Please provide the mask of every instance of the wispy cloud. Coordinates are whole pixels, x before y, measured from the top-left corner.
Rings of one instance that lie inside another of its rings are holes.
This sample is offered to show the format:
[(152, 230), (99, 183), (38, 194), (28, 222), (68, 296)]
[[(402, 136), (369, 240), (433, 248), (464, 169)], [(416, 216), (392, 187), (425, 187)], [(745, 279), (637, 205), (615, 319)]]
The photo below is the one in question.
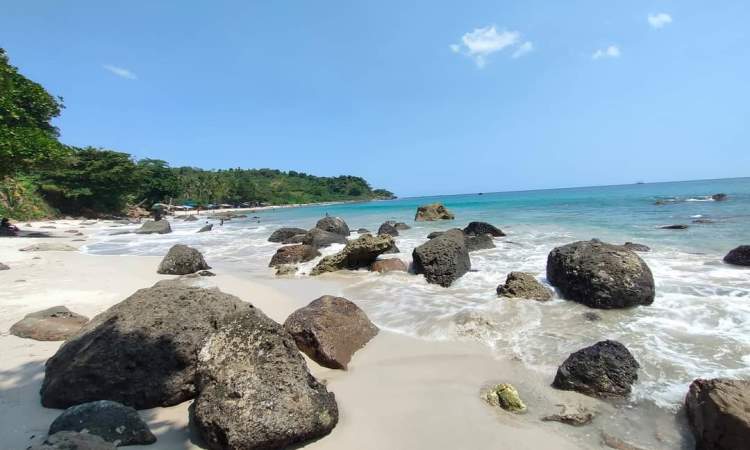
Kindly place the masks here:
[(603, 49), (599, 49), (595, 51), (592, 55), (592, 59), (596, 60), (604, 58), (618, 58), (621, 54), (619, 47), (615, 45), (611, 45)]
[(515, 31), (501, 30), (499, 33), (494, 25), (476, 29), (463, 35), (460, 43), (451, 45), (450, 49), (455, 53), (463, 54), (473, 59), (478, 68), (483, 68), (487, 63), (488, 59), (492, 54), (508, 49), (515, 48), (515, 52), (511, 56), (517, 58), (533, 50), (533, 44), (529, 41), (521, 43), (521, 32)]
[(136, 80), (137, 78), (136, 74), (127, 69), (120, 67), (112, 65), (107, 64), (102, 66), (106, 70), (118, 76), (123, 78), (132, 80)]
[(671, 23), (673, 20), (670, 14), (665, 13), (661, 13), (653, 14), (649, 14), (647, 18), (648, 22), (652, 28), (657, 29), (662, 28)]

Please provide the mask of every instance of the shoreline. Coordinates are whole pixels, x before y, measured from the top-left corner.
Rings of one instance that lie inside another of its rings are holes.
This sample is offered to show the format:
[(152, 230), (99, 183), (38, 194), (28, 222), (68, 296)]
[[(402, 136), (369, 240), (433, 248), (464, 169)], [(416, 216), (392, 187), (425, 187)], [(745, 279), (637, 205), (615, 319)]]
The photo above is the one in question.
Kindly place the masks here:
[[(484, 345), (472, 342), (433, 342), (381, 330), (378, 336), (355, 355), (348, 371), (326, 370), (307, 358), (308, 367), (315, 376), (327, 382), (330, 390), (336, 394), (341, 414), (340, 422), (330, 435), (308, 444), (304, 448), (321, 449), (361, 448), (412, 448), (439, 449), (496, 447), (500, 443), (520, 449), (600, 449), (599, 429), (596, 423), (580, 429), (557, 423), (540, 422), (540, 416), (558, 412), (557, 404), (588, 405), (604, 416), (615, 412), (609, 404), (574, 393), (552, 389), (547, 381), (529, 371), (518, 361), (494, 358)], [(0, 240), (0, 260), (12, 269), (0, 272), (0, 283), (9, 287), (0, 296), (0, 347), (5, 357), (0, 363), (0, 433), (4, 437), (0, 449), (24, 448), (43, 439), (47, 428), (60, 411), (40, 407), (38, 392), (43, 376), (43, 362), (56, 351), (61, 342), (38, 342), (9, 335), (7, 329), (25, 314), (52, 306), (65, 305), (75, 312), (91, 317), (125, 298), (138, 289), (151, 286), (157, 281), (174, 277), (155, 274), (160, 257), (87, 255), (77, 252), (19, 252), (18, 248), (38, 242), (62, 242), (74, 246), (82, 243), (73, 241), (76, 236), (65, 236), (67, 229), (77, 229), (88, 235), (109, 226), (111, 222), (103, 221), (84, 229), (72, 221), (57, 221), (54, 233), (64, 237), (46, 238), (13, 238)], [(323, 294), (339, 294), (344, 287), (343, 282), (334, 278), (285, 280), (281, 279), (258, 280), (244, 274), (232, 273), (219, 265), (216, 277), (199, 280), (200, 285), (217, 287), (257, 306), (273, 319), (282, 322), (289, 313)], [(187, 417), (188, 401), (178, 406), (139, 411), (159, 440), (154, 444), (133, 449), (201, 448), (192, 442)], [(528, 414), (516, 415), (491, 408), (480, 399), (480, 391), (486, 384), (508, 382), (516, 385), (529, 408)]]
[(284, 209), (310, 207), (317, 207), (338, 205), (360, 203), (367, 203), (373, 201), (377, 201), (382, 199), (366, 199), (364, 200), (348, 200), (325, 202), (303, 203), (298, 203), (282, 205), (274, 205), (243, 208), (236, 208), (204, 209), (200, 211), (193, 210), (179, 211), (175, 211), (170, 214), (175, 217), (186, 216), (190, 215), (205, 216), (230, 212), (244, 213), (249, 212), (265, 212), (280, 209)]

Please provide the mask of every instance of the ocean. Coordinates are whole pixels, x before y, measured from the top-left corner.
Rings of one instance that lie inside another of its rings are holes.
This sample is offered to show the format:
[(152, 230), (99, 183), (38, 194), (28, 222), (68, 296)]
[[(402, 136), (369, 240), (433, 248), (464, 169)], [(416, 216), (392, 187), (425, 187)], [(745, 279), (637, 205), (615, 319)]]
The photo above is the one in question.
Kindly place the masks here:
[[(472, 270), (448, 288), (427, 284), (422, 276), (399, 273), (381, 275), (364, 271), (326, 275), (342, 282), (342, 294), (358, 303), (380, 328), (429, 340), (481, 340), (494, 355), (520, 360), (530, 369), (553, 377), (558, 365), (572, 352), (604, 339), (616, 339), (627, 346), (642, 366), (630, 402), (670, 411), (678, 411), (691, 380), (700, 377), (750, 378), (750, 269), (723, 264), (722, 257), (734, 247), (750, 243), (750, 178), (729, 179), (495, 193), (452, 195), (270, 210), (215, 225), (212, 233), (195, 233), (205, 222), (174, 221), (172, 235), (100, 235), (82, 249), (91, 254), (162, 255), (176, 242), (198, 247), (214, 267), (271, 282), (275, 275), (266, 265), (279, 245), (266, 240), (278, 226), (310, 228), (325, 214), (342, 217), (353, 231), (361, 227), (374, 231), (386, 220), (402, 221), (412, 226), (395, 239), (402, 253), (391, 256), (410, 262), (412, 249), (425, 242), (428, 232), (464, 226), (471, 221), (489, 221), (503, 230), (508, 236), (495, 239), (496, 248), (471, 253)], [(656, 283), (656, 299), (652, 305), (622, 310), (593, 310), (555, 295), (551, 302), (497, 298), (496, 289), (510, 271), (529, 271), (545, 284), (546, 255), (556, 246), (593, 237), (612, 243), (636, 242), (650, 246), (652, 251), (640, 254), (652, 270)], [(413, 222), (417, 206), (440, 201), (457, 216), (453, 221)], [(688, 224), (687, 230), (664, 230), (661, 225)], [(583, 316), (592, 310), (603, 318), (592, 322)], [(727, 201), (713, 201), (711, 194), (727, 193)], [(340, 245), (324, 249), (324, 255), (339, 251)], [(316, 261), (302, 265), (302, 272), (309, 270)]]

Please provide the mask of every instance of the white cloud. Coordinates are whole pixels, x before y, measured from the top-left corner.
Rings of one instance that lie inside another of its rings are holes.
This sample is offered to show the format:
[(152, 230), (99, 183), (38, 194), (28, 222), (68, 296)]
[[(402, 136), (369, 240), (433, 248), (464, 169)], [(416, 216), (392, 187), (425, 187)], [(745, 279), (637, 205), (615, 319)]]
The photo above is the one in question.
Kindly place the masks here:
[(664, 13), (659, 13), (657, 14), (649, 14), (647, 18), (648, 22), (652, 28), (659, 29), (673, 22), (671, 15)]
[(476, 29), (463, 35), (459, 44), (451, 44), (450, 49), (455, 53), (461, 53), (473, 59), (478, 67), (482, 68), (486, 65), (488, 57), (494, 53), (502, 51), (508, 48), (515, 48), (513, 55), (514, 59), (533, 50), (533, 44), (528, 41), (521, 44), (521, 36), (520, 32), (503, 30), (499, 32), (494, 25)]
[(515, 51), (512, 56), (513, 59), (518, 58), (534, 50), (534, 47), (532, 42), (528, 41), (526, 41), (518, 47)]
[(103, 65), (102, 67), (106, 70), (120, 77), (133, 80), (137, 79), (136, 74), (127, 69), (112, 65)]
[(619, 47), (615, 45), (611, 45), (603, 49), (599, 49), (593, 53), (592, 58), (595, 60), (603, 58), (618, 58), (621, 54)]

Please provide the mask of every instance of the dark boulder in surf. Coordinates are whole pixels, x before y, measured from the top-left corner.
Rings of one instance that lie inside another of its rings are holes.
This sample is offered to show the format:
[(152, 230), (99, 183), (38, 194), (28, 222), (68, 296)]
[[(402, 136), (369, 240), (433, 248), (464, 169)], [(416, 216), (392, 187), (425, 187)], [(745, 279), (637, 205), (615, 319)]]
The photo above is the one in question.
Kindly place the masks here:
[(347, 240), (343, 235), (322, 230), (318, 228), (314, 228), (307, 232), (302, 242), (303, 243), (318, 248), (326, 247), (335, 244), (346, 244)]
[(668, 225), (659, 227), (660, 229), (671, 230), (684, 230), (689, 228), (689, 226), (684, 224), (675, 224), (673, 225)]
[(556, 388), (564, 390), (573, 390), (590, 396), (601, 397), (623, 397), (630, 394), (633, 384), (637, 381), (639, 364), (625, 346), (616, 341), (606, 340), (572, 353), (568, 357), (558, 369), (552, 385)]
[(637, 252), (650, 252), (651, 248), (647, 246), (642, 244), (630, 242), (626, 242), (622, 247), (628, 250), (634, 251)]
[(489, 234), (479, 234), (477, 235), (466, 235), (465, 238), (467, 250), (471, 252), (482, 250), (495, 248), (492, 236)]
[(565, 298), (578, 302), (593, 308), (608, 309), (630, 307), (640, 305), (649, 305), (654, 302), (655, 286), (653, 276), (647, 264), (635, 253), (620, 246), (607, 244), (597, 240), (581, 241), (555, 248), (549, 255), (547, 261), (547, 278), (552, 285), (557, 287)]
[(275, 230), (268, 239), (269, 242), (275, 242), (279, 243), (284, 241), (296, 235), (303, 235), (307, 233), (307, 230), (300, 228), (285, 227)]
[(297, 244), (279, 248), (272, 258), (269, 264), (269, 267), (275, 267), (283, 265), (292, 265), (303, 262), (309, 261), (321, 255), (321, 254), (316, 248), (309, 245), (301, 244)]
[(714, 194), (710, 197), (715, 201), (724, 201), (728, 199), (728, 195), (724, 193), (716, 193), (718, 194)]
[(750, 266), (750, 245), (742, 245), (730, 251), (724, 258), (724, 262), (734, 265), (745, 266)]
[(318, 275), (323, 273), (346, 269), (351, 270), (355, 270), (368, 267), (376, 260), (379, 255), (384, 253), (393, 246), (393, 238), (388, 235), (383, 235), (373, 236), (369, 234), (365, 234), (354, 240), (348, 242), (344, 248), (338, 253), (334, 255), (324, 257), (311, 271), (311, 275)]
[(429, 283), (438, 284), (444, 287), (450, 286), (454, 281), (462, 276), (472, 268), (464, 234), (461, 230), (454, 229), (445, 232), (439, 236), (419, 246), (413, 252), (413, 265), (415, 273), (424, 274), (426, 279)]
[(750, 441), (750, 381), (730, 379), (696, 379), (690, 386), (685, 402), (685, 407), (689, 423), (696, 441), (696, 448), (703, 450), (730, 450), (747, 448)]
[(497, 292), (498, 296), (513, 298), (520, 298), (531, 299), (541, 301), (546, 301), (552, 299), (552, 294), (550, 290), (537, 281), (533, 274), (522, 272), (512, 272), (507, 276), (505, 284), (497, 286)]
[(321, 219), (316, 223), (316, 228), (343, 236), (349, 236), (350, 232), (349, 228), (347, 224), (342, 218), (338, 217), (332, 217), (328, 216)]
[(494, 237), (502, 237), (507, 235), (503, 231), (491, 224), (484, 222), (470, 222), (463, 230), (463, 232), (468, 235), (476, 235), (489, 234)]
[(167, 220), (160, 220), (158, 221), (148, 221), (143, 224), (139, 229), (134, 232), (137, 234), (164, 234), (171, 233), (172, 231), (170, 224)]
[(378, 230), (378, 234), (384, 234), (389, 235), (394, 237), (399, 236), (399, 232), (392, 223), (386, 222), (380, 226)]

